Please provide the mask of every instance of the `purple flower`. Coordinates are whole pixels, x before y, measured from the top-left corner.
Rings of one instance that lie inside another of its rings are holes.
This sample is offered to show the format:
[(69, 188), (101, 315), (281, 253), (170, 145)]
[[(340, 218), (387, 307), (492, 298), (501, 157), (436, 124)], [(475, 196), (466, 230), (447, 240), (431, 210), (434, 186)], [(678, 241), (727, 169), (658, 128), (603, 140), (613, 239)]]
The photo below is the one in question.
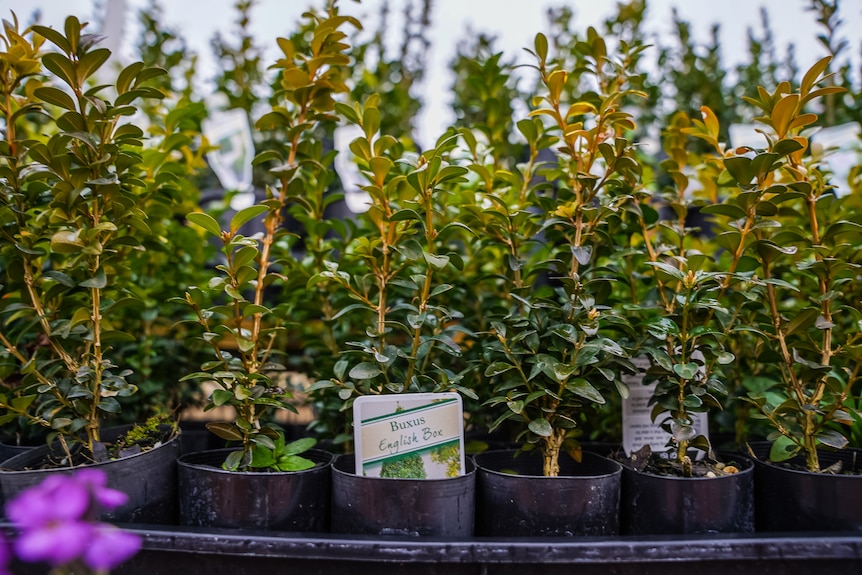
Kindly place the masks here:
[(107, 476), (102, 470), (83, 468), (75, 475), (75, 479), (83, 485), (89, 487), (91, 493), (100, 507), (105, 509), (112, 510), (125, 504), (128, 500), (128, 496), (123, 492), (113, 489), (107, 487)]
[(128, 559), (140, 549), (141, 542), (139, 537), (122, 531), (108, 524), (93, 521), (100, 507), (112, 509), (124, 504), (128, 498), (124, 493), (107, 487), (107, 476), (103, 471), (95, 469), (82, 469), (74, 475), (52, 474), (40, 484), (22, 491), (16, 498), (7, 502), (6, 515), (21, 532), (14, 545), (18, 558), (30, 562), (46, 562), (56, 567), (81, 559), (89, 567), (96, 570), (108, 570)]
[(111, 525), (101, 524), (94, 529), (92, 539), (84, 554), (84, 561), (90, 568), (101, 571), (111, 570), (137, 553), (141, 547), (141, 537), (121, 530)]
[(90, 507), (90, 493), (87, 487), (68, 476), (57, 474), (51, 475), (40, 484), (22, 491), (16, 498), (6, 504), (6, 515), (21, 531), (21, 535), (15, 542), (16, 553), (22, 560), (34, 562), (45, 561), (55, 566), (64, 564), (80, 556), (86, 547), (90, 538), (91, 527), (84, 519)]
[(87, 522), (79, 521), (70, 521), (62, 522), (58, 521), (48, 523), (41, 527), (24, 529), (14, 544), (15, 552), (20, 559), (27, 562), (46, 562), (54, 566), (59, 566), (69, 563), (82, 555), (87, 549), (91, 541), (93, 526)]

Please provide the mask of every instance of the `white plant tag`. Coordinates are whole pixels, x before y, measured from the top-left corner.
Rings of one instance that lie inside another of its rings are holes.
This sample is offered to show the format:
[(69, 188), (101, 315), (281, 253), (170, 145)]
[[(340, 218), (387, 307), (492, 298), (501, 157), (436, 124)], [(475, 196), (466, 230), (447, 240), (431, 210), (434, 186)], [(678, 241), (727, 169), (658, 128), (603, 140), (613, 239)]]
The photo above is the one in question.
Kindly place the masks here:
[[(630, 391), (629, 397), (623, 400), (622, 408), (623, 430), (623, 448), (626, 454), (630, 456), (633, 451), (637, 451), (644, 445), (648, 444), (653, 452), (666, 452), (671, 435), (663, 430), (658, 423), (664, 419), (663, 415), (659, 415), (654, 424), (650, 416), (652, 407), (648, 404), (656, 384), (648, 385), (643, 384), (643, 375), (640, 373), (632, 375), (626, 375), (623, 379)], [(692, 413), (695, 435), (703, 435), (709, 438), (708, 427), (708, 419), (706, 413)], [(649, 361), (644, 358), (635, 358), (633, 362), (640, 371), (645, 371), (649, 366)]]
[(463, 475), (465, 468), (463, 433), (463, 411), (461, 397), (456, 393), (417, 393), (409, 394), (358, 397), (353, 404), (354, 422), (356, 474), (371, 477), (438, 479)]

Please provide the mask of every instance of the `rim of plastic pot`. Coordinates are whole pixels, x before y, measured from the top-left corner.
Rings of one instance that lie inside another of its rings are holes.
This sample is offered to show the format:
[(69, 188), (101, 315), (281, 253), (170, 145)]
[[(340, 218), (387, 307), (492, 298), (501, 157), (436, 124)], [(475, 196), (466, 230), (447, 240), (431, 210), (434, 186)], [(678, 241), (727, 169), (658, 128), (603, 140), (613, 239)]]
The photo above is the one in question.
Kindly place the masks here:
[(476, 467), (484, 472), (503, 477), (517, 477), (553, 481), (562, 478), (582, 478), (586, 477), (595, 478), (611, 477), (622, 474), (623, 467), (619, 462), (593, 452), (584, 451), (583, 456), (589, 459), (589, 468), (600, 467), (598, 472), (591, 471), (582, 473), (578, 471), (586, 471), (587, 466), (579, 467), (583, 464), (570, 459), (560, 462), (561, 472), (559, 476), (553, 477), (543, 476), (541, 468), (541, 460), (537, 455), (524, 453), (518, 457), (533, 458), (529, 463), (533, 465), (537, 464), (537, 473), (525, 473), (501, 471), (499, 465), (493, 466), (492, 462), (510, 462), (517, 459), (514, 455), (521, 452), (515, 448), (507, 450), (492, 450), (471, 455)]
[[(121, 461), (126, 462), (143, 457), (163, 448), (178, 448), (182, 432), (178, 427), (177, 432), (167, 441), (153, 448), (134, 454), (111, 460), (72, 467), (60, 467), (41, 469), (25, 469), (21, 468), (36, 462), (44, 457), (44, 455), (52, 450), (52, 446), (45, 444), (37, 446), (11, 457), (0, 463), (0, 473), (11, 473), (48, 474), (60, 471), (73, 471), (80, 468), (94, 469), (111, 465)], [(103, 437), (115, 439), (124, 431), (132, 427), (128, 425), (114, 428), (109, 428), (103, 431)]]
[(738, 473), (721, 475), (710, 477), (705, 476), (699, 477), (683, 477), (671, 475), (663, 475), (643, 471), (639, 471), (624, 463), (620, 462), (624, 470), (630, 473), (637, 474), (638, 477), (648, 477), (660, 480), (690, 482), (693, 481), (713, 481), (722, 480), (729, 481), (746, 474), (754, 472), (755, 464), (753, 459), (741, 452), (728, 452), (723, 451), (717, 452), (723, 460), (731, 458), (744, 467), (740, 467)]
[(335, 474), (370, 481), (385, 481), (418, 482), (424, 484), (431, 482), (450, 482), (454, 480), (462, 480), (476, 474), (477, 467), (470, 457), (465, 457), (465, 473), (454, 477), (442, 478), (428, 478), (424, 479), (416, 478), (397, 478), (366, 476), (360, 476), (355, 473), (355, 458), (354, 454), (342, 454), (335, 457), (332, 465), (332, 469)]

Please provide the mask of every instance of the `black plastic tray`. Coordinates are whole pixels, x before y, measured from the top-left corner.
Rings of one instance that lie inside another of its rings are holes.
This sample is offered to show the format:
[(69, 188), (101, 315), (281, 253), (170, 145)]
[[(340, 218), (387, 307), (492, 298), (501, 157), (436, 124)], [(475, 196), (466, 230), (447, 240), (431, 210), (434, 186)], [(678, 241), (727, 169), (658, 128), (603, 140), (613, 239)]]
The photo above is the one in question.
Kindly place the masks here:
[(230, 574), (289, 573), (346, 575), (383, 574), (526, 574), (530, 573), (557, 574), (647, 575), (757, 573), (761, 575), (791, 574), (862, 573), (862, 533), (831, 533), (723, 535), (591, 538), (547, 538), (436, 540), (424, 538), (336, 536), (203, 529), (126, 526), (144, 537), (144, 549), (134, 558), (113, 573), (134, 574), (189, 573)]

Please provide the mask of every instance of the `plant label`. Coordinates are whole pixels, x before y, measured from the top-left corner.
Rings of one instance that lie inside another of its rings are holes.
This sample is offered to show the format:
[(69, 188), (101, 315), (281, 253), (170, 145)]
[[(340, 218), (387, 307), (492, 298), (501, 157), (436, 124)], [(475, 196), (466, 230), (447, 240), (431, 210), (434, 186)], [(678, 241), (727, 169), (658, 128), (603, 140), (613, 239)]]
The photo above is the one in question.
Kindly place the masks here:
[(463, 433), (463, 411), (461, 397), (456, 393), (416, 393), (410, 394), (379, 396), (364, 396), (356, 399), (353, 406), (355, 445), (356, 475), (373, 477), (439, 479), (463, 475), (465, 468)]
[[(231, 109), (229, 110), (214, 110), (210, 112), (210, 117), (202, 122), (203, 133), (211, 143), (217, 146), (217, 150), (207, 153), (207, 159), (212, 169), (225, 189), (245, 193), (252, 193), (252, 161), (255, 152), (248, 117), (242, 109)], [(237, 211), (253, 203), (253, 194), (251, 202), (245, 197), (240, 200), (241, 205), (230, 204), (232, 208)]]
[(812, 136), (812, 145), (815, 152), (823, 155), (823, 162), (832, 175), (831, 183), (836, 186), (835, 193), (840, 197), (848, 195), (852, 189), (850, 181), (851, 171), (859, 162), (860, 153), (862, 149), (860, 142), (862, 135), (862, 128), (859, 123), (853, 122), (845, 124), (823, 128)]
[[(671, 435), (662, 429), (659, 424), (664, 419), (666, 414), (660, 414), (654, 423), (650, 416), (652, 407), (649, 402), (656, 384), (644, 385), (642, 374), (624, 376), (624, 380), (630, 391), (629, 397), (623, 400), (622, 410), (623, 422), (623, 449), (627, 456), (649, 443), (652, 452), (667, 452)], [(692, 413), (693, 425), (696, 435), (703, 435), (709, 438), (707, 413)], [(635, 365), (645, 371), (649, 366), (648, 360), (639, 358), (634, 361)]]

